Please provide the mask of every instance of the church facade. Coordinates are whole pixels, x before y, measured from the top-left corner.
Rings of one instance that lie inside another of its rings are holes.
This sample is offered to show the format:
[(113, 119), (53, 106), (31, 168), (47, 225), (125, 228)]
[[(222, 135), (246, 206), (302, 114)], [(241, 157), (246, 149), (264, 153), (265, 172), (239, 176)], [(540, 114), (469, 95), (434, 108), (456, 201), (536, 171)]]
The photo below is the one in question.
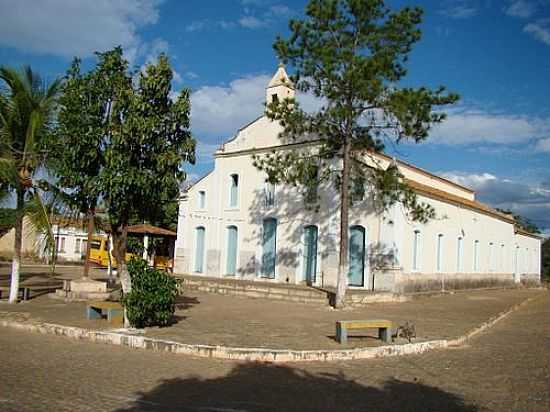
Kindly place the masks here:
[[(214, 154), (215, 168), (181, 194), (175, 260), (175, 272), (192, 275), (332, 287), (336, 286), (339, 249), (339, 211), (337, 193), (330, 183), (318, 187), (319, 208), (306, 208), (302, 189), (266, 183), (266, 174), (253, 167), (253, 156), (277, 150), (308, 150), (309, 142), (282, 145), (279, 134), (282, 129), (278, 123), (262, 116), (237, 131), (235, 137), (223, 144)], [(366, 194), (365, 198), (355, 200), (350, 209), (350, 224), (348, 232), (350, 243), (348, 287), (361, 289), (399, 293), (446, 289), (471, 288), (504, 285), (525, 280), (540, 282), (540, 237), (521, 230), (510, 215), (501, 213), (477, 201), (472, 190), (383, 154), (376, 154), (374, 159), (379, 168), (395, 163), (409, 185), (415, 190), (420, 200), (431, 205), (437, 216), (425, 224), (411, 221), (399, 203), (384, 212), (377, 212)], [(279, 67), (266, 90), (266, 101), (295, 96), (284, 67)]]

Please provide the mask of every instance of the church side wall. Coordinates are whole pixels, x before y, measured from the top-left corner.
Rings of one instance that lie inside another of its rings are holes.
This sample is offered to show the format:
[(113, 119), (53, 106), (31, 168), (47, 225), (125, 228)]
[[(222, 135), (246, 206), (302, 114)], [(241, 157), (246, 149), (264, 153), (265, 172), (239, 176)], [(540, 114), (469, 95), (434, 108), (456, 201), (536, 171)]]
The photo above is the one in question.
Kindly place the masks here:
[[(217, 156), (214, 171), (192, 187), (187, 194), (187, 199), (181, 202), (176, 247), (176, 273), (195, 273), (197, 227), (203, 227), (206, 233), (202, 276), (227, 277), (228, 226), (237, 227), (238, 238), (236, 279), (264, 280), (282, 283), (299, 284), (304, 282), (304, 227), (314, 224), (318, 229), (317, 268), (315, 283), (319, 286), (335, 286), (337, 278), (339, 230), (339, 209), (335, 189), (328, 184), (319, 188), (320, 209), (307, 208), (303, 200), (302, 190), (279, 185), (276, 189), (274, 206), (267, 206), (265, 202), (265, 175), (252, 166), (252, 156), (247, 154), (236, 156)], [(399, 205), (381, 215), (376, 214), (368, 198), (351, 206), (350, 213), (350, 226), (362, 226), (365, 230), (367, 244), (364, 258), (365, 276), (363, 288), (406, 293), (422, 291), (510, 285), (520, 280), (538, 280), (540, 271), (540, 240), (532, 237), (516, 234), (512, 224), (476, 211), (435, 199), (419, 196), (435, 208), (437, 217), (426, 224), (412, 223)], [(264, 279), (261, 272), (263, 220), (271, 217), (277, 220), (275, 279)], [(229, 207), (231, 175), (239, 175), (238, 207)], [(199, 194), (202, 190), (206, 193), (205, 208), (199, 208)], [(458, 237), (462, 237), (462, 251), (459, 260)], [(414, 247), (418, 252), (416, 268), (414, 262)], [(514, 258), (517, 248), (519, 257), (517, 267)], [(415, 246), (415, 231), (420, 232)], [(438, 243), (442, 250), (438, 254)]]

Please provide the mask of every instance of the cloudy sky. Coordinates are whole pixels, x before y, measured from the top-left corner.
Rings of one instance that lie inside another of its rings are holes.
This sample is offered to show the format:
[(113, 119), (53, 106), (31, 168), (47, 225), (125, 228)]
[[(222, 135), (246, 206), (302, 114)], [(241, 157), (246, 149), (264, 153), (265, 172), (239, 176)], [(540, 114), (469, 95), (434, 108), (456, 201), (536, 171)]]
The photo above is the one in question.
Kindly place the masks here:
[[(550, 235), (550, 0), (389, 0), (390, 6), (418, 5), (424, 8), (423, 38), (412, 52), (406, 85), (446, 86), (461, 95), (461, 102), (448, 111), (449, 120), (432, 132), (429, 141), (420, 145), (402, 145), (388, 149), (389, 153), (475, 189), (479, 199), (496, 207), (509, 208), (530, 218)], [(278, 64), (271, 46), (277, 34), (286, 36), (288, 19), (302, 15), (306, 0), (0, 0), (0, 64), (17, 65), (30, 64), (49, 80), (63, 75), (73, 55), (81, 57), (89, 68), (94, 62), (93, 53), (121, 44), (136, 69), (163, 51), (168, 53), (175, 70), (173, 86), (176, 90), (184, 86), (192, 88), (192, 113), (193, 131), (199, 142), (199, 163), (188, 170), (192, 176), (202, 175), (212, 167), (211, 154), (215, 147), (234, 134), (237, 129), (261, 114), (265, 86)]]

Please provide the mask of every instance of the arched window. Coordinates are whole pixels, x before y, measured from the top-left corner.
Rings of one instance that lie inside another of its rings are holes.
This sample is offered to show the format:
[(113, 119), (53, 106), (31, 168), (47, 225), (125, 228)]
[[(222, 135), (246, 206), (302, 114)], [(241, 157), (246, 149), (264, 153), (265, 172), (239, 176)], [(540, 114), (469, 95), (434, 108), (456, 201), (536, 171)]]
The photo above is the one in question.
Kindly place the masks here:
[(516, 246), (514, 256), (514, 273), (516, 274), (520, 274), (520, 247), (518, 246)]
[(265, 196), (265, 206), (268, 207), (273, 207), (275, 204), (275, 184), (266, 181), (265, 184), (264, 190)]
[(261, 270), (261, 276), (269, 278), (275, 278), (276, 258), (276, 241), (277, 221), (273, 218), (268, 218), (263, 221), (263, 225), (262, 248), (263, 248)]
[(229, 206), (232, 207), (237, 207), (238, 205), (239, 179), (239, 175), (237, 174), (232, 174), (230, 177), (230, 193)]
[(479, 246), (479, 240), (475, 240), (474, 242), (473, 249), (473, 271), (479, 271), (479, 253), (480, 255)]
[(421, 239), (421, 235), (420, 230), (415, 230), (413, 233), (413, 249), (412, 270), (415, 271), (419, 271), (420, 269), (420, 263), (421, 243), (420, 245)]
[(462, 272), (463, 270), (463, 238), (459, 236), (457, 239), (457, 261), (456, 268), (458, 273)]
[(203, 190), (202, 190), (198, 192), (198, 208), (200, 209), (204, 209), (206, 206), (206, 192)]
[(229, 226), (227, 229), (227, 240), (226, 273), (229, 275), (235, 275), (236, 273), (237, 262), (238, 244), (238, 228), (235, 226)]
[(195, 232), (195, 254), (194, 271), (198, 273), (203, 273), (204, 269), (204, 264), (205, 242), (205, 228), (201, 226), (196, 228)]
[(500, 261), (499, 266), (501, 270), (501, 272), (505, 273), (507, 268), (506, 266), (506, 262), (505, 245), (502, 243), (500, 246)]
[(488, 246), (488, 255), (489, 271), (495, 271), (495, 258), (494, 243), (492, 242), (490, 242)]
[(436, 254), (437, 259), (436, 270), (441, 273), (443, 266), (443, 234), (439, 234), (437, 237), (437, 256)]

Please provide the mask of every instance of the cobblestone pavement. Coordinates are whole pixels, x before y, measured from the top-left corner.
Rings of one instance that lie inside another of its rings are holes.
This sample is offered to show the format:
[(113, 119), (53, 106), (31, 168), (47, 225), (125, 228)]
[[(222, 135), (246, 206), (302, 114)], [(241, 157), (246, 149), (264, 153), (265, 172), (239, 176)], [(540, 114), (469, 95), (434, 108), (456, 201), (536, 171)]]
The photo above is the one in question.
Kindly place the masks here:
[(5, 328), (0, 329), (0, 410), (5, 411), (248, 411), (490, 411), (523, 411), (546, 412), (550, 410), (550, 294), (546, 292), (471, 341), (469, 346), (458, 349), (436, 351), (420, 355), (364, 361), (280, 366), (212, 360), (75, 341), (65, 338), (27, 333)]
[[(147, 328), (146, 336), (193, 344), (221, 345), (235, 347), (259, 347), (275, 349), (337, 349), (376, 346), (383, 343), (376, 337), (376, 330), (354, 332), (346, 345), (341, 345), (335, 341), (335, 321), (350, 319), (390, 319), (396, 326), (410, 320), (416, 324), (417, 341), (454, 338), (466, 333), (491, 318), (528, 298), (540, 295), (546, 291), (527, 289), (478, 291), (426, 298), (400, 303), (376, 303), (364, 308), (354, 308), (343, 311), (335, 311), (328, 307), (285, 302), (224, 296), (191, 291), (182, 296), (176, 313), (177, 323), (167, 328)], [(86, 320), (84, 303), (67, 303), (42, 296), (12, 306), (4, 302), (0, 304), (0, 311), (12, 311), (28, 313), (33, 320), (92, 329), (104, 329), (113, 328), (104, 320)]]

